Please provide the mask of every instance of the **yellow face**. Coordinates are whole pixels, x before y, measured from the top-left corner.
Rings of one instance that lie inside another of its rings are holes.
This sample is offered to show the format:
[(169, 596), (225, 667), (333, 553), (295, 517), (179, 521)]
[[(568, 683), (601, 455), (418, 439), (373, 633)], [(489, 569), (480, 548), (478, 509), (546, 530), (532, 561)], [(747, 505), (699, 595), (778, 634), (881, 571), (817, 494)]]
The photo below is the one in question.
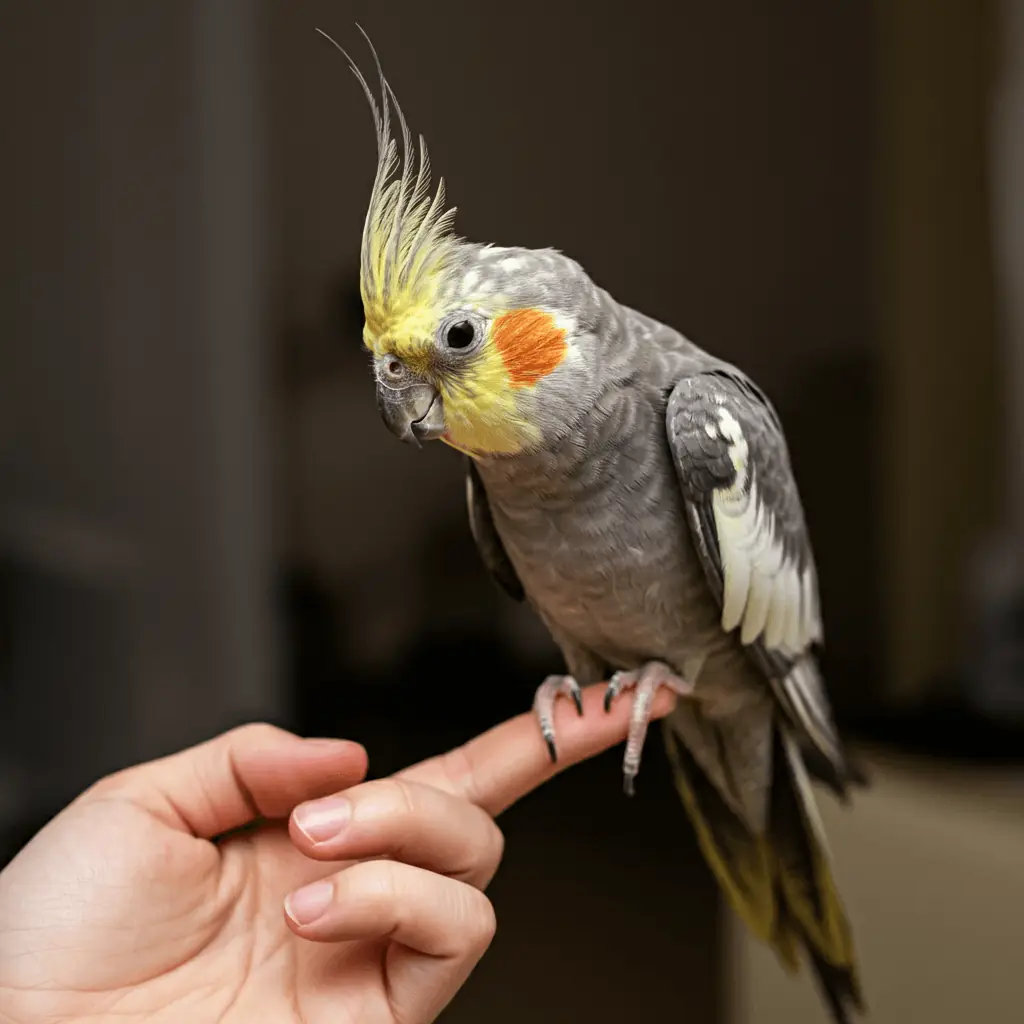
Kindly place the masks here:
[(537, 385), (563, 363), (568, 352), (567, 329), (557, 315), (537, 308), (509, 308), (499, 300), (498, 309), (482, 307), (479, 303), (462, 303), (447, 311), (419, 305), (394, 318), (368, 318), (363, 335), (364, 344), (374, 354), (379, 380), (390, 372), (412, 375), (402, 379), (429, 383), (442, 396), (445, 428), (441, 440), (467, 453), (513, 454), (535, 444), (541, 434), (538, 425), (530, 417), (529, 399)]

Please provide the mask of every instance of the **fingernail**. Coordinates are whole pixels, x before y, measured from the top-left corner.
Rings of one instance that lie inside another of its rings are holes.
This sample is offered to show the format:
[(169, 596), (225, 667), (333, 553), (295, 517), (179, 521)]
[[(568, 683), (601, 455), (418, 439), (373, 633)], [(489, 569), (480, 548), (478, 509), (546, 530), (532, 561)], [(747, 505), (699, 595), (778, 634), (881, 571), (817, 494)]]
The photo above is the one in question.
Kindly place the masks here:
[(287, 914), (296, 924), (307, 925), (319, 919), (330, 905), (333, 899), (333, 884), (326, 881), (320, 881), (302, 888), (288, 895), (285, 900), (285, 909)]
[(314, 843), (320, 843), (335, 837), (339, 834), (351, 818), (352, 809), (350, 801), (342, 797), (331, 797), (300, 805), (293, 811), (296, 826)]

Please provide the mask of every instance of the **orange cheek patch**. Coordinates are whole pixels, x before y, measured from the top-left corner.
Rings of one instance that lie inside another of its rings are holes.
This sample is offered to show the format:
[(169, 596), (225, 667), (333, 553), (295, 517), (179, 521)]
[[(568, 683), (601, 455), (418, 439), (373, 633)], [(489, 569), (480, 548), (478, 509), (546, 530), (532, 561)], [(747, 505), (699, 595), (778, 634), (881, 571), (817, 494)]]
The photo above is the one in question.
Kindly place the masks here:
[(531, 386), (554, 371), (564, 359), (568, 349), (565, 330), (557, 326), (551, 314), (535, 309), (523, 309), (506, 313), (495, 320), (492, 329), (492, 338), (507, 371), (513, 387)]

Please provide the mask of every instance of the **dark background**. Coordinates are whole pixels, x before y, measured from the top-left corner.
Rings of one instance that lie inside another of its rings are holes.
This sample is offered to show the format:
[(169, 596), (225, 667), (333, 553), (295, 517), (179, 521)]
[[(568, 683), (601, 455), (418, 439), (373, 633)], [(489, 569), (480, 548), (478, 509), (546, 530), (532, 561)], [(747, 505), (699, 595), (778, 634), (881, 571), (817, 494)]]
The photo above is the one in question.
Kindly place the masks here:
[[(536, 684), (560, 659), (541, 629), (488, 582), (466, 529), (461, 459), (437, 445), (418, 453), (396, 443), (378, 421), (360, 337), (357, 248), (375, 157), (370, 111), (340, 56), (313, 29), (324, 28), (370, 65), (353, 21), (367, 28), (414, 129), (424, 132), (468, 238), (563, 249), (622, 301), (663, 319), (750, 372), (772, 396), (786, 425), (822, 575), (829, 684), (849, 735), (944, 760), (1012, 762), (1024, 749), (1019, 640), (1021, 253), (1018, 18), (984, 0), (733, 3), (391, 3), (215, 0), (6, 0), (0, 8), (0, 864), (69, 798), (98, 776), (257, 718), (367, 742), (375, 775), (438, 751), (528, 707)], [(508, 813), (509, 856), (493, 891), (502, 926), (494, 949), (450, 1012), (450, 1019), (658, 1019), (686, 993), (687, 1021), (724, 1020), (730, 984), (716, 899), (652, 743), (636, 801), (619, 800), (618, 751), (561, 778)]]

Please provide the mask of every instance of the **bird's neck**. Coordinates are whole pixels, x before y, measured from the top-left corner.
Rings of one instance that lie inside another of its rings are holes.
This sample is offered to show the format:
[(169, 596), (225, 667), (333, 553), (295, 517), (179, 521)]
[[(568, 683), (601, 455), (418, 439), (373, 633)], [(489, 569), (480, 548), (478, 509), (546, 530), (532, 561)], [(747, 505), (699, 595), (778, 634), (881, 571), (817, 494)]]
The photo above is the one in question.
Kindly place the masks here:
[(551, 506), (582, 500), (589, 490), (598, 492), (604, 485), (593, 472), (594, 456), (607, 450), (616, 424), (621, 418), (619, 406), (629, 401), (627, 390), (620, 388), (605, 392), (571, 428), (555, 442), (528, 452), (499, 457), (478, 457), (475, 461), (491, 501), (505, 508)]

